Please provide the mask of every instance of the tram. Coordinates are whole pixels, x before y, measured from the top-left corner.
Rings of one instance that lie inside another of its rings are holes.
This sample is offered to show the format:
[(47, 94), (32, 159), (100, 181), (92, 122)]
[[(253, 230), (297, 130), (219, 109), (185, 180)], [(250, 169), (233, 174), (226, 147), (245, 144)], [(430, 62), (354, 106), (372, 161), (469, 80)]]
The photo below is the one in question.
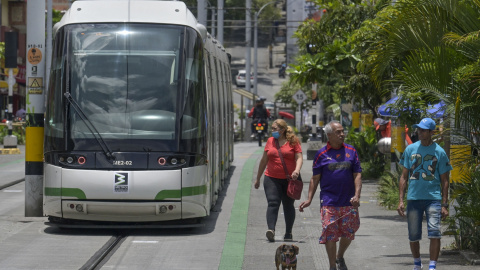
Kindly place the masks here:
[(233, 158), (233, 110), (231, 84), (230, 57), (223, 48), (196, 19), (182, 1), (117, 0), (113, 1), (75, 1), (59, 23), (55, 24), (51, 71), (46, 103), (44, 153), (44, 180), (43, 211), (52, 224), (68, 224), (85, 221), (117, 223), (129, 222), (196, 221), (208, 216), (217, 199)]

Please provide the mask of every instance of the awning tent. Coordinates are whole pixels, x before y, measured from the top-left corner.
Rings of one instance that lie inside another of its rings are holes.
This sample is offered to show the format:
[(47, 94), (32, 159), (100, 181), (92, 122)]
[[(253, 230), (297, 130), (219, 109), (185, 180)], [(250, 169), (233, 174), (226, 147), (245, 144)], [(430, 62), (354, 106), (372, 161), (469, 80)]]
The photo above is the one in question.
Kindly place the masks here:
[[(392, 108), (388, 107), (389, 104), (393, 104), (398, 100), (398, 96), (389, 100), (384, 104), (379, 107), (378, 112), (381, 116), (388, 117), (398, 117), (398, 112), (392, 111)], [(442, 100), (438, 103), (433, 105), (429, 105), (427, 112), (433, 118), (439, 118), (443, 117), (445, 109), (445, 104)]]
[(432, 115), (433, 118), (441, 118), (443, 117), (445, 112), (445, 108), (446, 104), (442, 101), (439, 102), (439, 103), (429, 106), (429, 108), (427, 110), (428, 113)]

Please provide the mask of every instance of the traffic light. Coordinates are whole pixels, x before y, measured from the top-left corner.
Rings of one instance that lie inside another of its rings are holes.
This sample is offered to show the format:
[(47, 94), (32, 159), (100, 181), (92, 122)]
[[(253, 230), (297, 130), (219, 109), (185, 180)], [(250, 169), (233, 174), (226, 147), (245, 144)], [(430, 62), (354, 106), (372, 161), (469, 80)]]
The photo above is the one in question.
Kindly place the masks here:
[(5, 32), (5, 68), (17, 68), (17, 33), (15, 32)]

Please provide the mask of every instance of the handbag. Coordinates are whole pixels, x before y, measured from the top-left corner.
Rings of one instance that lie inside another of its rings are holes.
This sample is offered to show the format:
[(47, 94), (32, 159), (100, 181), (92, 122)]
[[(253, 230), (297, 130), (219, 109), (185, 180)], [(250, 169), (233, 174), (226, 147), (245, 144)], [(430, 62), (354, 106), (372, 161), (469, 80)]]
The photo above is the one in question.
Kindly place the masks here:
[(275, 139), (275, 144), (285, 172), (287, 181), (288, 181), (287, 196), (288, 196), (293, 199), (298, 200), (301, 198), (301, 195), (303, 187), (303, 182), (301, 181), (301, 177), (299, 174), (298, 180), (296, 180), (292, 179), (288, 172), (286, 165), (284, 161), (282, 153), (281, 153), (279, 144), (277, 139)]

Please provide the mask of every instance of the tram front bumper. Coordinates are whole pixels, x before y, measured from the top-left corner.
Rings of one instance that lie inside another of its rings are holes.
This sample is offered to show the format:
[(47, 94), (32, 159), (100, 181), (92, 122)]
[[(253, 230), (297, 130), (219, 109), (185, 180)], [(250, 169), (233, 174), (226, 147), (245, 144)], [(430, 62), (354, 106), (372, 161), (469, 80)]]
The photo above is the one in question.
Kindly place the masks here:
[(70, 219), (74, 219), (102, 221), (136, 222), (164, 221), (181, 219), (182, 214), (181, 211), (181, 202), (112, 202), (92, 201), (62, 200), (63, 218)]

